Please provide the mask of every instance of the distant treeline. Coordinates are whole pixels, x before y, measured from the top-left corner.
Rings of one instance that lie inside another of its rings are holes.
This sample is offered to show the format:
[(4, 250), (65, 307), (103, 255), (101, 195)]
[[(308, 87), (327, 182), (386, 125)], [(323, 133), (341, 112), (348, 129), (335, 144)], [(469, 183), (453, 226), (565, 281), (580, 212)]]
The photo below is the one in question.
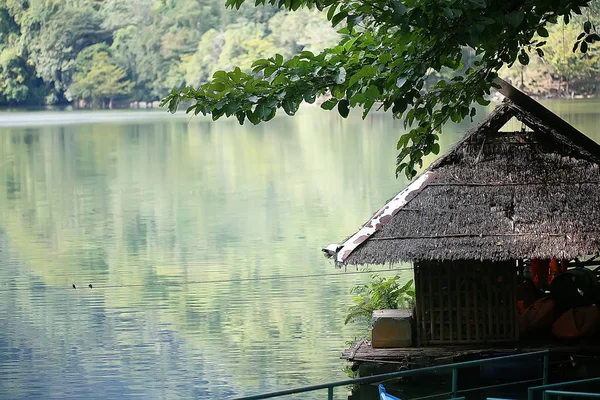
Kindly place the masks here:
[[(252, 2), (243, 4), (240, 10), (225, 10), (224, 0), (0, 0), (0, 106), (59, 104), (71, 103), (88, 107), (110, 107), (115, 100), (121, 103), (157, 101), (172, 89), (202, 83), (218, 69), (230, 69), (237, 66), (247, 70), (255, 59), (279, 53), (288, 56), (302, 50), (318, 51), (337, 42), (338, 36), (322, 14), (315, 10), (301, 10), (289, 13), (270, 7), (253, 7)], [(591, 46), (585, 55), (572, 52), (572, 47), (588, 18), (600, 29), (600, 0), (594, 0), (590, 8), (566, 26), (561, 22), (553, 26), (542, 50), (544, 58), (537, 57), (535, 49), (530, 49), (531, 63), (526, 67), (517, 64), (504, 72), (514, 83), (542, 96), (596, 95), (600, 93), (600, 51), (597, 46)], [(446, 74), (436, 74), (432, 78), (444, 78)], [(472, 60), (474, 52), (465, 50)]]
[(239, 10), (226, 10), (223, 0), (0, 0), (0, 105), (35, 105), (73, 103), (80, 106), (109, 107), (115, 102), (155, 101), (163, 97), (173, 88), (197, 84), (209, 78), (214, 71), (238, 66), (247, 70), (255, 59), (279, 53), (288, 56), (304, 49), (318, 51), (337, 42), (337, 35), (324, 16), (316, 11), (306, 10), (288, 14), (271, 7), (254, 7), (247, 3)]

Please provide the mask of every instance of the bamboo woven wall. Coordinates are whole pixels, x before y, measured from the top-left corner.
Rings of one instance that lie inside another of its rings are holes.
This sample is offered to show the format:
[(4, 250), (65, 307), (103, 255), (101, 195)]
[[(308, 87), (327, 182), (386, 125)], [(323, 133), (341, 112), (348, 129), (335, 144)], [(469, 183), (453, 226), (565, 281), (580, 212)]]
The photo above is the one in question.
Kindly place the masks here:
[(517, 287), (517, 275), (515, 261), (493, 263), (475, 262), (415, 262), (416, 307), (417, 315), (417, 342), (418, 346), (448, 344), (469, 344), (518, 341), (516, 289)]

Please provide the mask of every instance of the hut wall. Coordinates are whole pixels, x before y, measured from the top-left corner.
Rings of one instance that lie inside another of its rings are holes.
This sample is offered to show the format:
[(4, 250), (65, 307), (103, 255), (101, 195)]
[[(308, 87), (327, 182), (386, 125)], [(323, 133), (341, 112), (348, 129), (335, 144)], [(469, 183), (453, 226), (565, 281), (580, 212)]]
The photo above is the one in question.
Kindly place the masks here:
[(516, 291), (517, 285), (516, 261), (499, 262), (449, 261), (440, 262), (420, 261), (415, 264), (416, 305), (417, 323), (417, 346), (510, 342), (518, 340), (517, 309)]

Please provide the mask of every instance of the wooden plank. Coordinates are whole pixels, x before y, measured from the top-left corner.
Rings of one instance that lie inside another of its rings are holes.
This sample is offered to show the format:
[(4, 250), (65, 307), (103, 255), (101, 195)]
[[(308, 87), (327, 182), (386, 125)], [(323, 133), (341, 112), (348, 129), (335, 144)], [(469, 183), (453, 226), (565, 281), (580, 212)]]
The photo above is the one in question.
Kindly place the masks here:
[(374, 349), (366, 342), (361, 344), (353, 354), (353, 358), (349, 358), (350, 348), (341, 355), (344, 360), (366, 362), (381, 361), (395, 363), (408, 363), (413, 364), (416, 360), (438, 364), (442, 360), (450, 360), (456, 356), (486, 353), (505, 354), (514, 354), (548, 349), (554, 354), (564, 354), (570, 356), (600, 357), (600, 345), (581, 345), (577, 346), (552, 343), (539, 343), (521, 348), (515, 348), (514, 343), (496, 341), (485, 344), (442, 345), (438, 346), (434, 345), (420, 348), (409, 347), (405, 348), (398, 348)]
[[(503, 306), (503, 333), (502, 337), (507, 339), (512, 337), (512, 332), (509, 331), (510, 307), (509, 303), (507, 298), (511, 291), (509, 290), (502, 290)], [(504, 288), (505, 287), (510, 284), (509, 271), (511, 271), (510, 264), (504, 262), (502, 266), (503, 279), (502, 283)]]
[(519, 337), (518, 333), (517, 322), (518, 315), (517, 310), (517, 287), (518, 283), (517, 274), (517, 264), (516, 262), (512, 269), (511, 300), (511, 334), (514, 340), (517, 341)]
[(514, 309), (515, 315), (514, 322), (515, 326), (514, 327), (516, 340), (519, 340), (520, 338), (519, 325), (518, 327), (519, 312), (517, 302), (517, 289), (519, 282), (520, 284), (520, 278), (519, 281), (515, 275), (515, 280), (516, 282), (514, 292), (514, 296), (513, 296), (515, 300)]
[(503, 292), (504, 311), (506, 315), (504, 323), (505, 327), (504, 335), (503, 336), (508, 339), (512, 338), (512, 330), (510, 325), (511, 317), (511, 306), (510, 295), (512, 291), (511, 288), (511, 284), (510, 273), (513, 271), (509, 262), (507, 262), (505, 268), (506, 269), (505, 276), (503, 283), (505, 285), (505, 289)]
[(413, 266), (414, 283), (415, 289), (415, 328), (417, 333), (416, 338), (417, 342), (416, 344), (418, 348), (421, 345), (420, 334), (419, 330), (421, 318), (420, 317), (420, 303), (418, 297), (418, 292), (419, 282), (418, 275), (419, 277), (418, 268), (418, 263), (414, 263)]
[(469, 282), (468, 265), (463, 265), (464, 274), (464, 278), (466, 282), (466, 289), (464, 294), (465, 298), (466, 310), (466, 327), (467, 341), (472, 341), (471, 332), (471, 303), (469, 293), (469, 286), (470, 288)]
[(456, 294), (457, 306), (456, 316), (457, 314), (458, 336), (458, 342), (461, 342), (463, 338), (462, 332), (463, 330), (463, 322), (461, 304), (461, 270), (460, 265), (455, 265), (456, 279), (456, 286), (457, 290)]
[(476, 281), (477, 277), (476, 265), (472, 263), (471, 267), (472, 285), (472, 296), (474, 303), (474, 311), (475, 333), (475, 340), (480, 341), (482, 338), (480, 334), (479, 308), (479, 299), (478, 286)]
[(454, 333), (455, 333), (453, 321), (453, 305), (452, 307), (453, 299), (453, 288), (452, 290), (454, 270), (453, 266), (450, 266), (448, 272), (447, 276), (448, 288), (448, 308), (447, 313), (448, 311), (449, 325), (449, 339), (452, 343), (454, 340)]
[(492, 288), (492, 280), (489, 275), (486, 279), (487, 296), (488, 316), (488, 332), (487, 337), (491, 339), (494, 335), (493, 316), (493, 310), (492, 303), (493, 299)]
[(444, 329), (445, 319), (443, 303), (443, 295), (442, 290), (444, 278), (444, 273), (447, 267), (447, 262), (438, 268), (438, 283), (437, 288), (438, 292), (439, 304), (440, 311), (438, 313), (439, 317), (440, 333), (440, 340), (444, 342)]
[(498, 309), (499, 304), (498, 301), (498, 286), (496, 282), (492, 282), (493, 300), (492, 307), (494, 314), (494, 323), (493, 321), (494, 329), (494, 334), (493, 338), (498, 338), (496, 337), (500, 336), (499, 322), (500, 313)]
[(429, 290), (427, 294), (429, 303), (430, 315), (430, 339), (428, 340), (428, 344), (432, 339), (435, 339), (434, 320), (434, 312), (432, 311), (433, 307), (433, 289), (432, 284), (434, 267), (431, 263), (427, 263), (427, 267), (428, 285)]
[(419, 294), (418, 295), (420, 300), (422, 317), (421, 320), (421, 330), (420, 334), (421, 338), (421, 345), (427, 344), (427, 339), (425, 317), (425, 313), (427, 309), (427, 305), (425, 301), (424, 290), (424, 282), (426, 278), (426, 274), (422, 264), (420, 262), (419, 267), (420, 280), (419, 285)]
[(489, 279), (488, 275), (484, 275), (480, 283), (481, 290), (481, 303), (480, 308), (481, 306), (482, 319), (481, 323), (482, 329), (482, 334), (485, 339), (489, 339), (489, 328), (488, 330), (489, 324), (488, 325), (489, 318), (488, 307), (489, 299), (488, 295), (487, 286)]
[(514, 309), (513, 305), (516, 304), (516, 300), (513, 295), (515, 282), (514, 276), (516, 272), (515, 262), (511, 262), (509, 271), (508, 282), (509, 286), (507, 292), (507, 305), (508, 319), (506, 336), (514, 341)]

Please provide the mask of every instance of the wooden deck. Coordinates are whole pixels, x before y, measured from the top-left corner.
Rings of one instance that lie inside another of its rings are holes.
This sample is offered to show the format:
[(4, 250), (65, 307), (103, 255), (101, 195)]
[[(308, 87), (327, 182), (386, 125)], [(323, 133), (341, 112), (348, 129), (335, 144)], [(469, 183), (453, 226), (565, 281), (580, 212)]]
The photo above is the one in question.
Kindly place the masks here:
[(498, 356), (549, 349), (553, 353), (559, 355), (600, 359), (600, 345), (593, 343), (588, 343), (568, 346), (563, 344), (551, 343), (541, 343), (517, 345), (498, 345), (476, 346), (472, 345), (450, 346), (436, 346), (401, 348), (373, 348), (368, 340), (361, 339), (343, 352), (341, 358), (352, 362), (361, 363), (366, 362), (370, 363), (401, 364), (411, 368), (445, 364), (492, 355)]

